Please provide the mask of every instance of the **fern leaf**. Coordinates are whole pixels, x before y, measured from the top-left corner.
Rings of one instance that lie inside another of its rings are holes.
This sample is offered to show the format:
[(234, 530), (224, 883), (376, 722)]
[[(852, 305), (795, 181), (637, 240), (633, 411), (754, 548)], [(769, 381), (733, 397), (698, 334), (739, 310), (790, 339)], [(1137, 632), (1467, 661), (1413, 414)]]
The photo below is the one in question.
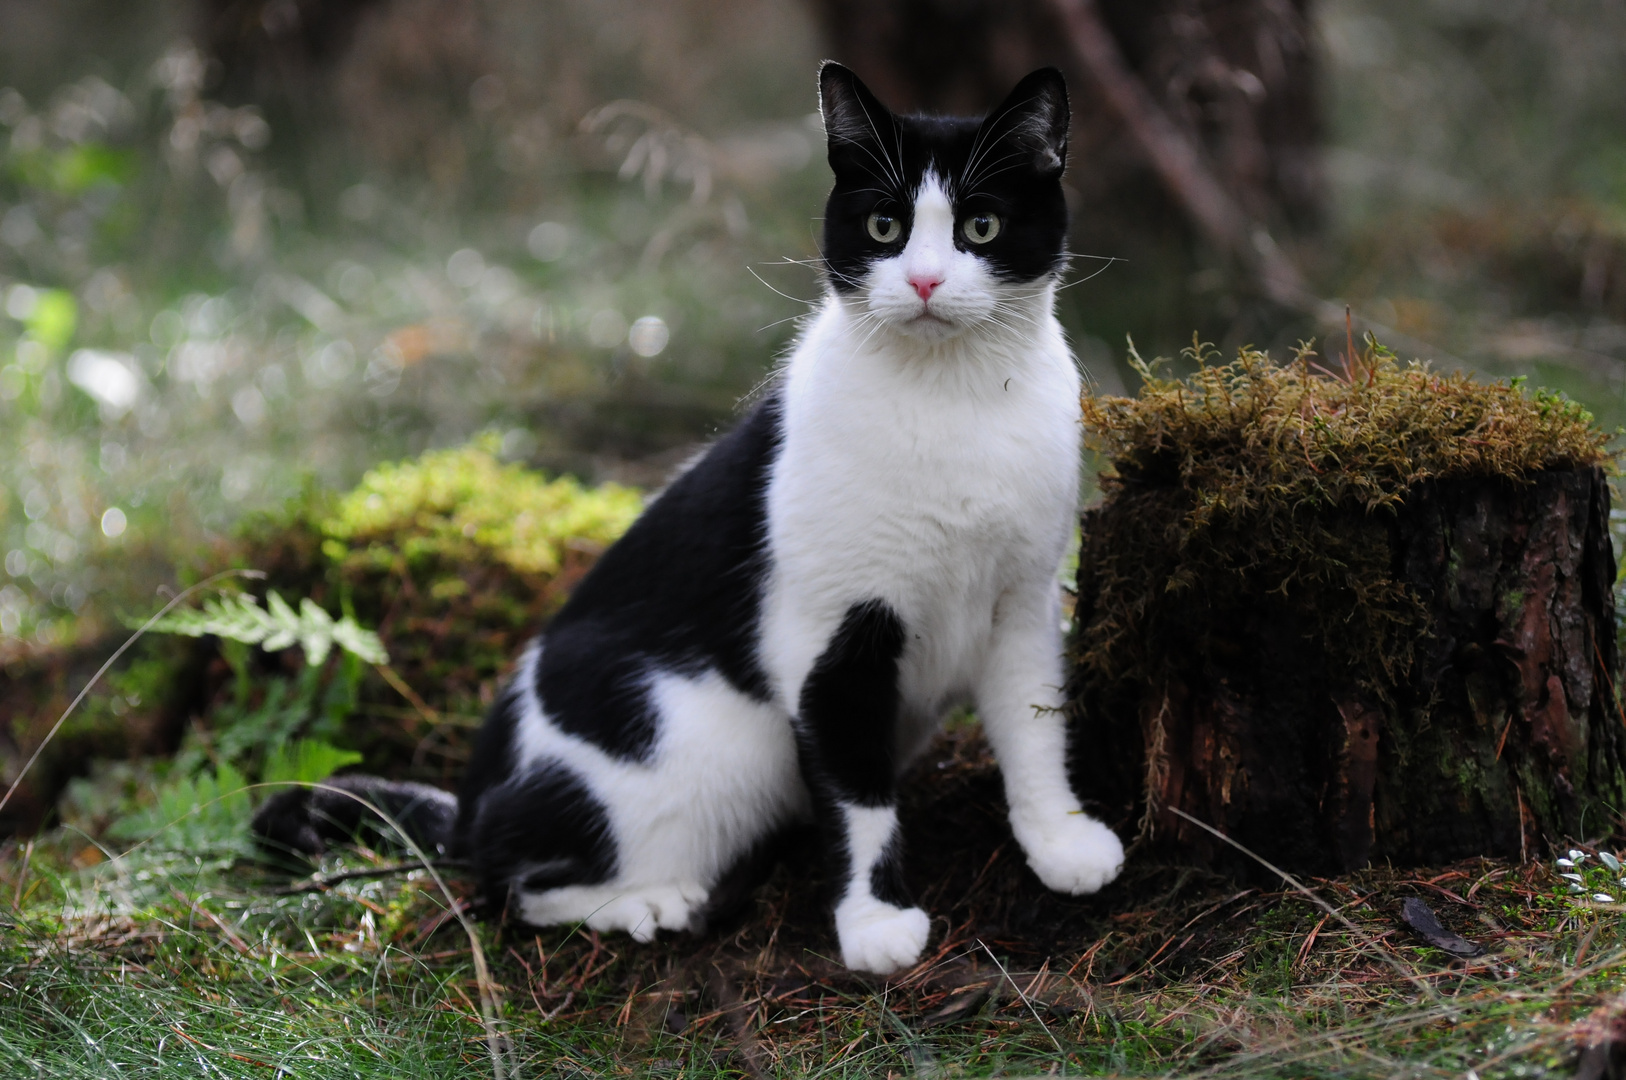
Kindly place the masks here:
[(336, 620), (308, 597), (303, 599), (297, 612), (274, 589), (267, 594), (266, 608), (261, 608), (253, 596), (241, 593), (206, 600), (200, 609), (178, 609), (151, 626), (152, 631), (195, 637), (211, 635), (260, 647), (272, 653), (299, 643), (309, 666), (324, 663), (334, 644), (369, 663), (384, 664), (389, 659), (379, 635), (359, 625), (348, 615)]

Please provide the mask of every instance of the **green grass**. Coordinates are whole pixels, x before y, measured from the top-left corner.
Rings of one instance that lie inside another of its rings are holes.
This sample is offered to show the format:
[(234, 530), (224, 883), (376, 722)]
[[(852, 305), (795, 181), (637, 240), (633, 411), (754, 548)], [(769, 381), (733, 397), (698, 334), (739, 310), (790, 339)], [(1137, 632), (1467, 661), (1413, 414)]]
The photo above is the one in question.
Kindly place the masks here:
[[(1044, 893), (997, 829), (978, 832), (975, 822), (999, 813), (991, 764), (973, 726), (943, 741), (910, 783), (911, 882), (938, 920), (925, 963), (887, 982), (841, 970), (816, 878), (795, 857), (759, 890), (741, 921), (707, 937), (668, 936), (650, 945), (565, 927), (536, 932), (488, 919), (474, 923), (496, 994), (506, 1076), (978, 1076), (1043, 1073), (1140, 1076), (1536, 1076), (1574, 1059), (1577, 1022), (1620, 991), (1626, 970), (1626, 924), (1620, 907), (1574, 902), (1554, 866), (1480, 860), (1426, 872), (1371, 871), (1307, 884), (1355, 929), (1293, 891), (1132, 861), (1127, 877), (1100, 897), (1074, 901)], [(163, 837), (111, 861), (81, 835), (62, 828), (0, 860), (0, 903), (13, 910), (0, 934), (0, 1076), (457, 1077), (494, 1075), (471, 946), (450, 905), (474, 898), (470, 884), (453, 879), (444, 894), (422, 870), (346, 880), (286, 895), (290, 882), (230, 853), (164, 851)], [(1458, 962), (1414, 939), (1398, 922), (1400, 899), (1413, 894), (1430, 902), (1447, 926), (1487, 947), (1486, 957)], [(400, 865), (395, 857), (351, 849), (325, 863), (326, 873)], [(954, 819), (934, 833), (922, 822), (945, 811)]]

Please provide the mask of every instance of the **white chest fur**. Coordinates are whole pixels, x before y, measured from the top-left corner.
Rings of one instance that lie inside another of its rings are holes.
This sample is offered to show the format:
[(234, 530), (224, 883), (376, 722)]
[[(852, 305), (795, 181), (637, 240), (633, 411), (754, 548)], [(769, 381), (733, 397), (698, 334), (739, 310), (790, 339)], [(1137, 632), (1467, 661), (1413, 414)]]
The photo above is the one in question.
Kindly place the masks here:
[(1034, 286), (1004, 325), (938, 342), (877, 332), (833, 298), (818, 312), (788, 363), (784, 388), (784, 441), (768, 490), (768, 530), (773, 571), (764, 605), (765, 658), (782, 703), (788, 710), (807, 671), (850, 605), (882, 599), (901, 617), (909, 636), (900, 677), (907, 711), (926, 719), (975, 681), (1001, 595), (1053, 578), (1071, 530), (1079, 466), (1078, 374), (1051, 310), (1050, 289)]

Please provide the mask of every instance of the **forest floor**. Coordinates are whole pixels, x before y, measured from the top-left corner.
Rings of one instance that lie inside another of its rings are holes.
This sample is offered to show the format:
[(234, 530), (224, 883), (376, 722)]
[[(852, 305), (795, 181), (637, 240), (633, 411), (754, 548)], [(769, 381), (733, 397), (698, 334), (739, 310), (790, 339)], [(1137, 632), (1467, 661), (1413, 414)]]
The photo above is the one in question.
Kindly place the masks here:
[[(936, 921), (928, 953), (918, 966), (885, 981), (842, 970), (810, 851), (793, 848), (732, 924), (699, 938), (675, 934), (648, 945), (568, 927), (534, 932), (489, 918), (462, 920), (473, 886), (401, 867), (401, 857), (351, 849), (328, 860), (319, 878), (294, 881), (247, 860), (141, 847), (114, 857), (66, 828), (4, 851), (0, 866), (0, 1070), (5, 1076), (84, 1077), (781, 1076), (985, 1076), (990, 1075), (1511, 1077), (1587, 1073), (1585, 1047), (1626, 1036), (1626, 909), (1592, 897), (1617, 877), (1588, 849), (1581, 895), (1551, 862), (1477, 860), (1421, 871), (1377, 868), (1334, 879), (1237, 881), (1133, 855), (1122, 879), (1094, 898), (1049, 894), (1027, 870), (1005, 826), (998, 777), (976, 727), (964, 724), (944, 737), (910, 778), (904, 820), (913, 889)], [(1466, 960), (1425, 943), (1400, 918), (1407, 897), (1426, 901), (1446, 928), (1484, 949)]]

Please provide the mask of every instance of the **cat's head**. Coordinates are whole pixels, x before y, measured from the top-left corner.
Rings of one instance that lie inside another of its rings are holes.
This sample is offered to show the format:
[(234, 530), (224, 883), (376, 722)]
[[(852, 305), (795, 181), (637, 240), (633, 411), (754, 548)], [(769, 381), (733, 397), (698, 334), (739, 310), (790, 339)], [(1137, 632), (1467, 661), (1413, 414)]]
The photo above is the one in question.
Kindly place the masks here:
[(822, 238), (828, 283), (844, 300), (855, 301), (867, 315), (901, 332), (931, 341), (952, 337), (974, 327), (1002, 324), (1001, 309), (1016, 295), (1032, 296), (1035, 284), (1058, 273), (1064, 265), (1067, 216), (1060, 180), (1065, 167), (1070, 113), (1063, 76), (1051, 67), (1032, 72), (986, 119), (898, 116), (889, 111), (848, 68), (828, 61), (819, 70), (821, 104), (835, 184), (827, 204)]

